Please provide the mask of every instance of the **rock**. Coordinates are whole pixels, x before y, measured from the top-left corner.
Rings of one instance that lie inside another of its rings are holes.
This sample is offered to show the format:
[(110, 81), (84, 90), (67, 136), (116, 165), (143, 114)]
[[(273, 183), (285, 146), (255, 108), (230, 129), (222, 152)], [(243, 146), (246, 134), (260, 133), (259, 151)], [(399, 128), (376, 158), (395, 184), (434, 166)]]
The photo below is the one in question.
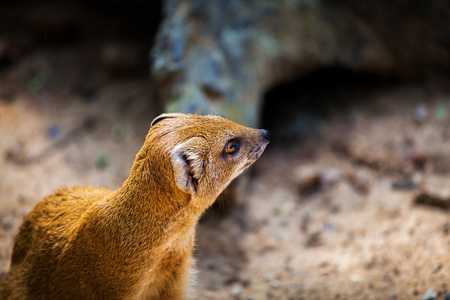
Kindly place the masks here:
[(102, 151), (98, 153), (95, 159), (95, 164), (96, 162), (97, 167), (101, 168), (105, 168), (108, 162), (108, 158), (105, 152)]
[(440, 120), (444, 119), (447, 115), (447, 109), (445, 105), (441, 104), (442, 105), (438, 105), (435, 109), (435, 115), (436, 119)]
[(305, 244), (305, 245), (307, 248), (318, 247), (322, 245), (323, 245), (323, 243), (322, 236), (320, 232), (315, 232), (309, 235)]
[(13, 228), (14, 226), (14, 218), (11, 216), (6, 216), (2, 221), (2, 226), (4, 230), (9, 230)]
[(324, 188), (332, 186), (338, 182), (344, 177), (341, 171), (335, 168), (331, 167), (325, 167), (325, 168), (314, 166), (300, 166), (294, 173), (294, 181), (298, 188), (300, 194), (305, 195), (309, 195), (318, 191)]
[(236, 297), (240, 296), (242, 292), (242, 288), (238, 285), (234, 285), (236, 286), (233, 286), (230, 293), (232, 297)]
[(281, 289), (282, 285), (281, 284), (278, 280), (274, 280), (274, 281), (270, 283), (270, 287), (276, 290), (277, 290)]
[(363, 195), (367, 195), (370, 192), (371, 188), (371, 182), (370, 177), (366, 172), (362, 171), (349, 171), (351, 172), (347, 172), (346, 177), (348, 181), (351, 185), (355, 191)]
[(446, 235), (448, 235), (450, 231), (450, 222), (447, 222), (443, 224), (442, 227), (442, 232)]
[[(308, 0), (288, 1), (269, 0), (253, 1), (198, 1), (164, 0), (164, 19), (159, 29), (151, 55), (152, 73), (159, 86), (160, 97), (166, 104), (166, 110), (196, 113), (213, 113), (219, 111), (225, 116), (237, 122), (256, 127), (260, 118), (261, 103), (265, 91), (280, 82), (327, 67), (337, 66), (352, 70), (387, 75), (397, 74), (402, 76), (422, 75), (433, 70), (448, 70), (450, 66), (450, 47), (445, 20), (441, 20), (439, 11), (448, 11), (450, 4), (444, 0), (415, 2), (413, 6), (407, 1), (391, 1), (385, 0), (368, 2), (355, 0), (335, 1), (312, 1)], [(415, 113), (415, 120), (423, 120), (424, 112), (420, 106)], [(427, 36), (427, 43), (423, 43), (419, 36)]]
[(302, 216), (300, 228), (303, 232), (307, 232), (310, 223), (311, 217), (309, 213), (306, 213)]
[(322, 170), (320, 177), (321, 186), (325, 187), (330, 186), (338, 182), (343, 178), (343, 174), (340, 170), (335, 168), (330, 167)]
[(5, 158), (8, 160), (15, 161), (19, 161), (23, 160), (26, 156), (25, 146), (23, 142), (19, 141), (14, 141), (6, 151), (5, 149)]
[(389, 292), (388, 298), (391, 299), (397, 299), (397, 293), (395, 292), (391, 292), (390, 294)]
[(431, 206), (444, 209), (450, 209), (450, 181), (448, 178), (435, 176), (430, 176), (425, 179), (420, 188), (420, 191), (415, 195), (414, 200), (414, 204), (419, 204)]
[(432, 300), (437, 299), (437, 295), (435, 291), (431, 288), (425, 293), (425, 294), (422, 299), (423, 300)]
[(321, 186), (321, 175), (320, 171), (317, 167), (313, 166), (300, 166), (295, 172), (294, 177), (294, 181), (300, 193), (304, 195), (306, 194), (310, 194), (319, 190)]
[(264, 275), (264, 280), (267, 282), (272, 282), (270, 281), (274, 280), (274, 275), (270, 273), (268, 273)]
[(442, 265), (438, 265), (436, 266), (432, 269), (432, 273), (436, 273), (440, 271), (442, 269)]
[(414, 112), (414, 119), (418, 124), (422, 124), (426, 119), (428, 114), (427, 111), (426, 107), (423, 105), (417, 105)]
[(417, 186), (412, 180), (405, 178), (406, 179), (401, 179), (393, 181), (391, 186), (393, 190), (398, 190), (403, 191), (414, 190)]
[(58, 126), (57, 125), (53, 125), (49, 127), (47, 131), (47, 135), (51, 138), (53, 139), (57, 138), (60, 134), (60, 131)]

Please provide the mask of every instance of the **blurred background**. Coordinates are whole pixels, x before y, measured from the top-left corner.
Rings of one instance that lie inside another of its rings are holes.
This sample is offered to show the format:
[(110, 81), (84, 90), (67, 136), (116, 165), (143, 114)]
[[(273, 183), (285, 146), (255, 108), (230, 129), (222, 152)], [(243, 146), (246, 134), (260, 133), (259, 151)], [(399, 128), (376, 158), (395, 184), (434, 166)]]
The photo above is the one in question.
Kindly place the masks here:
[(0, 2), (0, 276), (8, 270), (13, 240), (24, 217), (44, 197), (61, 186), (90, 185), (117, 189), (128, 176), (133, 161), (155, 116), (166, 111), (221, 115), (248, 126), (269, 129), (272, 134), (272, 142), (258, 162), (237, 181), (203, 217), (197, 232), (198, 299), (450, 299), (450, 114), (450, 4), (443, 0), (419, 1), (296, 0), (214, 1), (195, 0), (125, 1), (82, 0), (50, 1), (13, 0)]

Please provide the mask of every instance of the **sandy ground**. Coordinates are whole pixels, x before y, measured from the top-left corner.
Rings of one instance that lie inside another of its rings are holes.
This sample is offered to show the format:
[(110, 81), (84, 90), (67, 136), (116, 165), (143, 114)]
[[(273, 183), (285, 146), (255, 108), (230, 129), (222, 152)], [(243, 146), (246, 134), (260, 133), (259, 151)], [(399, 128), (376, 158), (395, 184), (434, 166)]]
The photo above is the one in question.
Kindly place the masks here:
[[(450, 114), (450, 89), (446, 87), (446, 80), (440, 78), (422, 82), (372, 83), (368, 85), (355, 84), (290, 94), (289, 99), (280, 99), (263, 125), (272, 132), (274, 141), (247, 175), (248, 179), (241, 204), (231, 209), (222, 204), (208, 211), (200, 223), (197, 234), (198, 299), (422, 299), (427, 294), (444, 300), (450, 288), (450, 226), (449, 211), (430, 205), (414, 205), (415, 196), (429, 180), (438, 178), (443, 183), (436, 192), (443, 192), (450, 187)], [(0, 71), (0, 274), (8, 271), (13, 239), (24, 216), (45, 196), (61, 186), (90, 185), (116, 189), (127, 177), (135, 155), (141, 146), (151, 121), (161, 110), (155, 99), (154, 88), (146, 73), (119, 78), (98, 64), (98, 56), (85, 53), (100, 53), (92, 44), (44, 47), (28, 53)]]

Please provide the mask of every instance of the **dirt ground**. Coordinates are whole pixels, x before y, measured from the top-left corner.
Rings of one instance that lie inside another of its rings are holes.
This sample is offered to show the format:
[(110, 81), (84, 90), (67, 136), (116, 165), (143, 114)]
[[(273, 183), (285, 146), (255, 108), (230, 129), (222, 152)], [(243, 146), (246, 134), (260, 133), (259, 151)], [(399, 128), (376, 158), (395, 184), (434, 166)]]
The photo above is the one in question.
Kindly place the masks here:
[[(450, 89), (445, 78), (439, 77), (421, 81), (361, 81), (359, 75), (345, 76), (331, 72), (308, 81), (291, 85), (288, 92), (268, 96), (262, 127), (271, 130), (274, 141), (247, 175), (248, 179), (241, 205), (227, 210), (224, 203), (207, 212), (198, 227), (196, 256), (198, 269), (197, 292), (200, 299), (450, 299), (450, 221), (447, 200), (450, 187)], [(151, 121), (162, 110), (155, 99), (155, 89), (146, 71), (139, 70), (125, 76), (117, 76), (116, 64), (108, 59), (108, 48), (116, 49), (118, 44), (92, 38), (68, 44), (59, 42), (25, 50), (2, 66), (0, 72), (0, 274), (8, 271), (13, 239), (24, 216), (45, 196), (61, 186), (90, 185), (117, 189), (127, 177), (135, 155), (141, 146)], [(438, 194), (445, 194), (440, 204), (415, 205), (414, 198), (427, 188)], [(137, 49), (148, 49), (149, 45), (137, 38)], [(4, 42), (20, 45), (18, 35)], [(437, 180), (441, 185), (427, 187)]]

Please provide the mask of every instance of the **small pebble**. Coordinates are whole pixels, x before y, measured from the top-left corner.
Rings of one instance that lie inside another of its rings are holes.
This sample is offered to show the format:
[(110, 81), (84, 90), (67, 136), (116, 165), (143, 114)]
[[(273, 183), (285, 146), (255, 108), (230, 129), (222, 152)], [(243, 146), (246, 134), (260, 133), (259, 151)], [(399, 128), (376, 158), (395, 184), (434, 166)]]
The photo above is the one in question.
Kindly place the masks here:
[(333, 168), (326, 168), (321, 172), (320, 176), (320, 180), (321, 186), (325, 187), (330, 186), (336, 183), (342, 179), (342, 173), (339, 169)]
[(265, 274), (264, 278), (266, 282), (269, 282), (273, 280), (274, 279), (274, 275), (269, 273), (268, 273), (266, 274)]
[(314, 232), (310, 234), (309, 235), (306, 242), (305, 247), (309, 248), (314, 247), (318, 247), (324, 244), (323, 243), (322, 237), (320, 232)]
[(414, 117), (415, 121), (419, 123), (423, 123), (425, 120), (427, 116), (427, 111), (424, 105), (419, 105), (415, 108)]
[(397, 297), (397, 293), (395, 292), (391, 292), (388, 296), (389, 299), (396, 299)]
[(53, 139), (58, 137), (59, 135), (59, 127), (56, 125), (52, 125), (54, 126), (49, 127), (47, 133), (49, 137)]
[(330, 213), (336, 214), (337, 213), (340, 211), (340, 206), (336, 204), (332, 204), (334, 205), (331, 205), (330, 210), (329, 208)]
[(336, 226), (335, 225), (334, 223), (327, 223), (326, 225), (325, 223), (325, 227), (324, 230), (327, 231), (334, 231)]
[(413, 190), (417, 187), (415, 183), (411, 180), (407, 179), (402, 179), (392, 182), (391, 187), (394, 190), (404, 191)]
[(318, 191), (320, 188), (321, 183), (320, 172), (317, 167), (311, 166), (303, 166), (305, 167), (298, 168), (295, 173), (294, 177), (299, 191), (302, 194), (308, 195)]
[(97, 166), (101, 168), (107, 167), (106, 166), (108, 161), (107, 156), (105, 152), (99, 152), (96, 157), (95, 161)]
[(436, 273), (440, 271), (442, 267), (442, 265), (437, 265), (439, 266), (435, 266), (432, 270), (432, 273)]
[(422, 299), (423, 300), (433, 300), (437, 298), (437, 296), (436, 292), (432, 289), (430, 288), (425, 294)]
[(240, 295), (242, 291), (241, 287), (239, 286), (234, 286), (231, 290), (231, 296), (236, 297)]
[(435, 115), (438, 120), (441, 120), (445, 118), (446, 116), (446, 107), (444, 105), (440, 105), (436, 107), (435, 111)]
[(361, 276), (357, 274), (353, 274), (350, 278), (350, 281), (355, 282), (360, 282), (362, 281), (362, 277)]
[(274, 214), (277, 216), (281, 216), (283, 213), (283, 209), (280, 207), (278, 206), (274, 208)]
[(450, 231), (450, 222), (447, 222), (442, 225), (442, 230), (445, 235), (448, 235)]
[(277, 280), (273, 280), (275, 281), (271, 282), (270, 287), (277, 290), (281, 288), (281, 283)]
[(2, 224), (3, 229), (5, 230), (9, 230), (13, 228), (14, 224), (14, 220), (12, 216), (6, 216), (3, 221)]

